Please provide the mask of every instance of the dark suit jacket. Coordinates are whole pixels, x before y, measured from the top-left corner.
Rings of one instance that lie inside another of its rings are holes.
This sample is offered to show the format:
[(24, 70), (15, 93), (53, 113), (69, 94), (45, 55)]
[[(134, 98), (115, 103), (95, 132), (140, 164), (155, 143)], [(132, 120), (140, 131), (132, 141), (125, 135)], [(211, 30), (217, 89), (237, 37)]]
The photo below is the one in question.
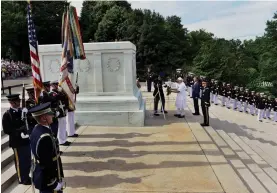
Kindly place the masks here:
[(199, 97), (200, 93), (200, 86), (199, 82), (197, 82), (193, 84), (192, 87), (192, 97), (195, 98), (199, 98), (200, 96)]

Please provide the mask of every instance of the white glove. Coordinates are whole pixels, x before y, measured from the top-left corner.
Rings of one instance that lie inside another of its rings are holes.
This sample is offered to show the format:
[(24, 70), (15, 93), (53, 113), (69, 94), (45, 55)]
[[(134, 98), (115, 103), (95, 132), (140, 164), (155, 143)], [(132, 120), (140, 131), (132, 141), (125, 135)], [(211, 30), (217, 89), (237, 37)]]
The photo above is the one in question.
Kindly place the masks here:
[(61, 190), (63, 188), (64, 184), (64, 182), (59, 182), (54, 190), (57, 191)]
[(21, 138), (24, 139), (28, 138), (30, 136), (27, 134), (25, 135), (22, 131), (21, 136)]
[(28, 109), (24, 107), (22, 110), (22, 113), (28, 113)]
[(65, 110), (65, 114), (68, 114), (68, 110)]
[(56, 115), (55, 113), (56, 117), (57, 117), (61, 114), (57, 111), (56, 110)]

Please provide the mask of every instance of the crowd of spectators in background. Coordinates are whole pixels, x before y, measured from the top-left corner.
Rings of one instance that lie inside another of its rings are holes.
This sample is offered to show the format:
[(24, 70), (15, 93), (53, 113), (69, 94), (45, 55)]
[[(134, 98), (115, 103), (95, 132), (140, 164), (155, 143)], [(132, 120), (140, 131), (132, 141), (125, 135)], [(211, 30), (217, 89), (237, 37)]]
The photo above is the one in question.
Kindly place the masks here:
[(1, 69), (2, 77), (4, 80), (11, 79), (15, 79), (19, 77), (24, 77), (31, 76), (31, 66), (30, 64), (26, 64), (20, 61), (16, 62), (15, 62), (12, 60), (5, 59), (1, 59)]

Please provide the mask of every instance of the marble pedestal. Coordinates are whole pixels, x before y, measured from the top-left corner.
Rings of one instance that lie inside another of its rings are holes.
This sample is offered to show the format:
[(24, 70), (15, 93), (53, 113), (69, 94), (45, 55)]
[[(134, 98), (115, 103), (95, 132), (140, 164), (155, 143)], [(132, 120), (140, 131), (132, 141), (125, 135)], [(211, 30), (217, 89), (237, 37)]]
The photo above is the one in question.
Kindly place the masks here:
[[(80, 88), (80, 92), (77, 97), (75, 116), (76, 121), (79, 125), (120, 126), (144, 126), (145, 112), (145, 102), (142, 97), (141, 92), (136, 85), (136, 46), (130, 42), (106, 42), (104, 43), (85, 43), (84, 46), (87, 59), (82, 61), (78, 60), (74, 60), (74, 72), (71, 76), (72, 83), (75, 83), (76, 75), (78, 71), (78, 84)], [(41, 64), (41, 73), (43, 81), (59, 80), (59, 70), (62, 50), (61, 45), (39, 45), (39, 53)]]

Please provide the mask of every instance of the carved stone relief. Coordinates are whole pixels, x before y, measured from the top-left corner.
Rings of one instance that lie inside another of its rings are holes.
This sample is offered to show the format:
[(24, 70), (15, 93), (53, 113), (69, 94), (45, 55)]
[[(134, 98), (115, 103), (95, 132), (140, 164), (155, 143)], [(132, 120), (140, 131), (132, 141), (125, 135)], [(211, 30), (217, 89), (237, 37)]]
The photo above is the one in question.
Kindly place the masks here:
[(59, 73), (60, 71), (60, 61), (57, 59), (53, 59), (55, 60), (50, 60), (48, 64), (48, 68), (49, 72), (54, 73)]
[(77, 67), (77, 71), (82, 72), (90, 72), (92, 68), (91, 62), (87, 59), (83, 60), (78, 60), (76, 61)]
[(114, 58), (110, 57), (108, 60), (107, 65), (108, 70), (111, 72), (115, 72), (119, 70), (120, 68), (120, 60), (118, 58)]

